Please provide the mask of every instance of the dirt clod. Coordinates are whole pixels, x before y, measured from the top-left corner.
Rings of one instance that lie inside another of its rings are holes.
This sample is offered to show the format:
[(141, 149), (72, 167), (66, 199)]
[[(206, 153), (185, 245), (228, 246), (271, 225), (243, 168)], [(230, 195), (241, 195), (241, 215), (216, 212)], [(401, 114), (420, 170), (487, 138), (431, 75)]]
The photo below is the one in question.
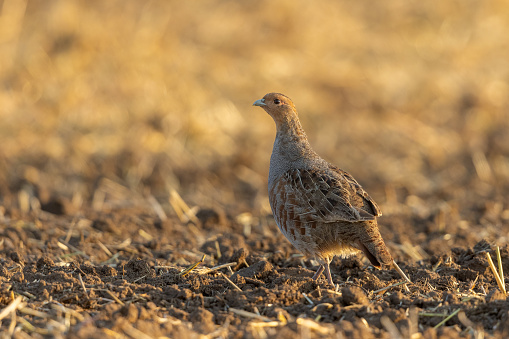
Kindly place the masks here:
[(508, 297), (502, 292), (497, 288), (498, 289), (493, 288), (488, 294), (487, 297), (487, 301), (490, 302), (495, 301), (499, 301), (497, 300), (503, 301), (507, 300)]
[(365, 305), (369, 304), (369, 300), (364, 292), (361, 288), (354, 286), (350, 286), (352, 287), (346, 287), (342, 288), (343, 303), (347, 306), (355, 304), (364, 305)]
[(266, 277), (270, 274), (273, 269), (273, 268), (272, 264), (268, 262), (263, 260), (256, 263), (248, 267), (241, 269), (233, 275), (235, 276), (239, 275), (237, 276), (241, 276), (245, 278), (249, 278), (262, 279)]

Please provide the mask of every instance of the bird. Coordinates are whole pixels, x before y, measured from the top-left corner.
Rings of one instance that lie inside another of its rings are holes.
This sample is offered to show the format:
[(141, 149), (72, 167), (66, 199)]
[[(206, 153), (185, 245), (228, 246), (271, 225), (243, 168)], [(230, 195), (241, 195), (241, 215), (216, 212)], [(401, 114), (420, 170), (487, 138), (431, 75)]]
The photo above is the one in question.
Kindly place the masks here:
[[(335, 287), (330, 270), (330, 263), (334, 256), (347, 257), (362, 252), (376, 269), (388, 265), (396, 265), (379, 231), (377, 219), (383, 214), (377, 204), (351, 175), (323, 159), (313, 150), (301, 125), (295, 105), (288, 96), (278, 93), (268, 93), (261, 99), (255, 101), (252, 105), (261, 107), (273, 118), (277, 130), (270, 161), (268, 181), (268, 193), (270, 205), (278, 228), (294, 247), (308, 257), (314, 257), (320, 265), (313, 277), (315, 281), (325, 272), (328, 283)], [(397, 267), (399, 273), (410, 282), (404, 273)]]

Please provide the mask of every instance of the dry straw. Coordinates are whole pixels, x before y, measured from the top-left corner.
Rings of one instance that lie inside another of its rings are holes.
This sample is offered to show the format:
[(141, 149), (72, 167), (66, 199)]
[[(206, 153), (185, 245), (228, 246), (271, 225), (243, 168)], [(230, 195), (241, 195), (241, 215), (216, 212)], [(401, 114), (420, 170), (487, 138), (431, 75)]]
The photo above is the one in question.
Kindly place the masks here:
[(229, 279), (226, 275), (222, 274), (223, 278), (238, 291), (242, 292), (242, 290), (234, 283)]
[(497, 258), (499, 270), (498, 273), (489, 253), (485, 252), (486, 257), (488, 261), (490, 267), (492, 271), (500, 290), (505, 294), (503, 295), (507, 295), (504, 278), (503, 271), (502, 263), (500, 254), (500, 250), (498, 246), (497, 247), (496, 251), (497, 255)]
[(443, 325), (449, 320), (459, 313), (461, 309), (459, 308), (445, 318), (438, 324), (433, 328), (436, 329)]
[(203, 255), (200, 261), (192, 265), (185, 269), (181, 272), (180, 271), (179, 275), (184, 276), (186, 276), (188, 274), (199, 265), (204, 262), (206, 255)]

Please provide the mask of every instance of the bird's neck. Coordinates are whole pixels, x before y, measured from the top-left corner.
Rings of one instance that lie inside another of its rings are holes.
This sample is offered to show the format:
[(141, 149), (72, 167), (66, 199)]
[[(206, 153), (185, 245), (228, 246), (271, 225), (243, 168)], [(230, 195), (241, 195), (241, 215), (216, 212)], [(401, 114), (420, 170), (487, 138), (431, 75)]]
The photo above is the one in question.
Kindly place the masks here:
[(309, 156), (314, 153), (308, 141), (306, 133), (304, 131), (296, 114), (292, 115), (287, 115), (283, 118), (276, 121), (277, 131), (276, 140), (274, 146), (274, 151), (280, 152), (283, 157), (292, 161), (302, 157)]
[(296, 141), (301, 141), (302, 139), (307, 141), (307, 137), (302, 127), (297, 114), (295, 111), (291, 111), (286, 114), (275, 117), (274, 118), (276, 125), (277, 129), (277, 133), (280, 137), (285, 136), (290, 138)]

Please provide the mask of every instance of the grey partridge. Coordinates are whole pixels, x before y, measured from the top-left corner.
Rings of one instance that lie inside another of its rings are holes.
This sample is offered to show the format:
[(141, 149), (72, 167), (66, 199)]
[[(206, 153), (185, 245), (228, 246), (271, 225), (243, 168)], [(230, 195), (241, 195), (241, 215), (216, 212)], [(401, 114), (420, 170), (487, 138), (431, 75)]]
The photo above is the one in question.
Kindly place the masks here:
[(276, 122), (277, 132), (270, 161), (268, 184), (269, 200), (274, 217), (279, 229), (290, 242), (306, 256), (315, 257), (320, 266), (313, 278), (317, 280), (324, 270), (329, 283), (334, 286), (329, 265), (335, 255), (343, 257), (362, 251), (374, 267), (379, 268), (383, 265), (395, 264), (380, 234), (377, 223), (377, 217), (381, 216), (381, 211), (373, 200), (351, 175), (321, 158), (311, 147), (299, 120), (296, 108), (290, 98), (280, 93), (269, 93), (259, 100), (255, 101), (253, 105), (262, 107)]

